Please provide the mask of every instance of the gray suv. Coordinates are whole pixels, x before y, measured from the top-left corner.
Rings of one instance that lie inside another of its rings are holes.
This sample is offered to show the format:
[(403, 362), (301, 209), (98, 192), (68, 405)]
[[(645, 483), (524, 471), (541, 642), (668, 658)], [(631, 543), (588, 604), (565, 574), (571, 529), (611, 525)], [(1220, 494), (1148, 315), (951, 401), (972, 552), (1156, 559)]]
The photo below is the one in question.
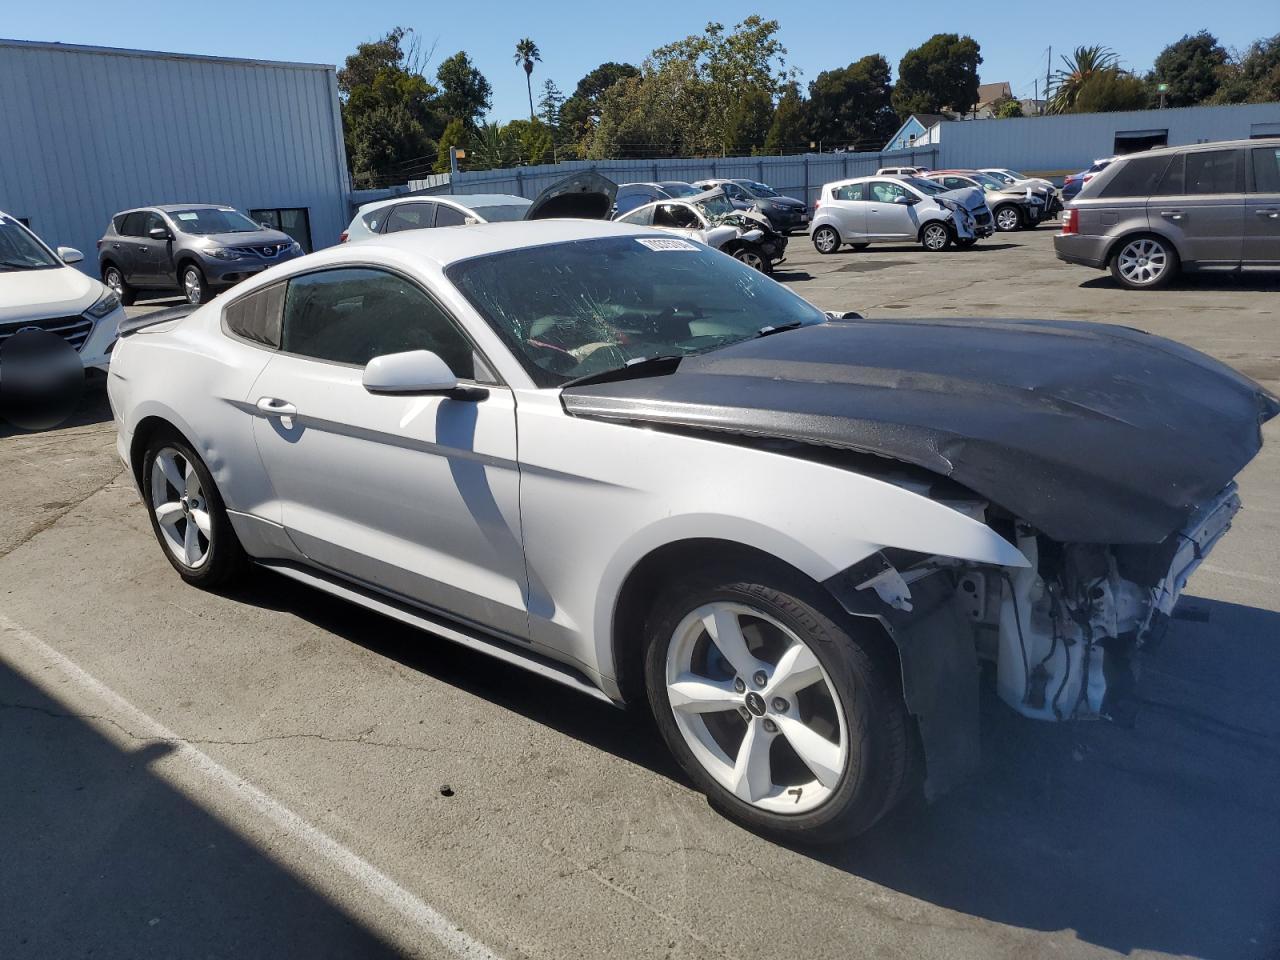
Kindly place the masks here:
[(1158, 149), (1122, 157), (1094, 177), (1064, 211), (1062, 232), (1053, 238), (1058, 259), (1110, 271), (1118, 283), (1132, 289), (1154, 289), (1165, 285), (1180, 271), (1221, 270), (1236, 271), (1247, 268), (1280, 268), (1280, 137)]
[(302, 247), (285, 233), (262, 226), (230, 206), (213, 204), (170, 204), (123, 211), (113, 217), (103, 237), (97, 242), (101, 279), (128, 306), (140, 291), (181, 291), (191, 304), (203, 303), (220, 288), (226, 288), (273, 265), (302, 256)]

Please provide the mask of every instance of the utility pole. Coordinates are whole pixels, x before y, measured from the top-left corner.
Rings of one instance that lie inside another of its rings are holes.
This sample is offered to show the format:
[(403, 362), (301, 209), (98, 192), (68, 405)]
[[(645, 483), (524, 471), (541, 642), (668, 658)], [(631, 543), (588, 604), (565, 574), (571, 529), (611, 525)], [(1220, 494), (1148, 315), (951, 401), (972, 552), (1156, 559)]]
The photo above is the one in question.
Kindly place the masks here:
[(1041, 112), (1044, 114), (1051, 87), (1051, 82), (1050, 75), (1052, 60), (1052, 46), (1050, 45), (1048, 49), (1048, 57), (1046, 67), (1046, 80), (1045, 107), (1042, 107)]

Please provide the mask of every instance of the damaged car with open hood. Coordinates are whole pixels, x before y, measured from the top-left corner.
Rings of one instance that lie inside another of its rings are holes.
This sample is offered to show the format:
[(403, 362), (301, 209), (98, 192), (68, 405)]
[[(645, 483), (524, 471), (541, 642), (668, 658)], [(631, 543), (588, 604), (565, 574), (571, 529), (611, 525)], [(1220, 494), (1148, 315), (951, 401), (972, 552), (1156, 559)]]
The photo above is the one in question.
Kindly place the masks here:
[(716, 808), (750, 828), (797, 840), (827, 841), (864, 831), (919, 784), (932, 797), (975, 769), (981, 660), (994, 662), (999, 694), (1014, 711), (1045, 721), (1100, 715), (1124, 720), (1134, 701), (1135, 653), (1165, 628), (1180, 592), (1238, 515), (1237, 475), (1256, 455), (1280, 401), (1247, 377), (1188, 347), (1126, 327), (1080, 322), (838, 318), (709, 246), (645, 226), (574, 218), (401, 232), (334, 247), (270, 269), (187, 315), (138, 318), (123, 326), (107, 379), (119, 450), (163, 554), (188, 585), (212, 589), (266, 569), (422, 630), (423, 647), (451, 640), (581, 695), (650, 710), (670, 751)]
[(711, 246), (766, 274), (771, 273), (775, 264), (784, 259), (788, 237), (775, 228), (765, 216), (755, 211), (740, 209), (731, 202), (720, 186), (686, 199), (661, 200), (642, 206), (616, 218), (619, 222), (664, 230)]

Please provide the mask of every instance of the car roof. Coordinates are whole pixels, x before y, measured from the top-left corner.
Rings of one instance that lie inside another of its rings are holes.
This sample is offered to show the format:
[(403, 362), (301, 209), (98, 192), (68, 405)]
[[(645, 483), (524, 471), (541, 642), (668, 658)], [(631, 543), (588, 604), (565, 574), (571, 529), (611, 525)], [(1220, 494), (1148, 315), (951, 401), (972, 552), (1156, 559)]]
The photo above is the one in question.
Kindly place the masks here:
[(1233, 148), (1268, 147), (1280, 147), (1280, 137), (1260, 137), (1258, 138), (1208, 142), (1155, 148), (1095, 160), (1094, 163), (1115, 162), (1137, 156), (1166, 156), (1183, 152), (1199, 152)]
[(236, 210), (232, 204), (220, 203), (194, 202), (192, 203), (176, 203), (147, 205), (121, 210), (112, 215), (112, 219), (121, 215), (137, 212), (154, 211), (169, 213), (192, 210), (209, 209)]
[(357, 256), (382, 248), (424, 258), (444, 267), (456, 262), (484, 255), (557, 243), (617, 236), (671, 236), (664, 233), (655, 233), (655, 229), (603, 220), (555, 219), (488, 223), (431, 230), (412, 230), (380, 235), (353, 245), (339, 245), (313, 257), (337, 256), (349, 249)]
[(464, 208), (471, 209), (484, 206), (519, 205), (530, 205), (532, 201), (516, 195), (506, 194), (474, 194), (452, 195), (405, 194), (363, 204), (357, 210), (362, 214), (403, 202), (442, 202)]

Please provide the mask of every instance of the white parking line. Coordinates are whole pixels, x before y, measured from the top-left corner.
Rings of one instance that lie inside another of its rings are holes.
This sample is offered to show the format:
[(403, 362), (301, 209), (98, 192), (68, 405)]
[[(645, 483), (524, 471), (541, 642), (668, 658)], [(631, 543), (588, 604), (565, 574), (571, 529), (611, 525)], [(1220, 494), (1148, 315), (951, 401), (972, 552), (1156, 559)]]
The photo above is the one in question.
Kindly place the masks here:
[[(6, 639), (0, 650), (15, 640), (63, 675), (75, 687), (106, 704), (125, 728), (136, 736), (171, 742), (175, 748), (163, 761), (184, 763), (253, 811), (328, 866), (342, 872), (371, 895), (422, 932), (431, 935), (451, 956), (471, 960), (499, 960), (498, 955), (367, 861), (240, 776), (226, 768), (133, 705), (30, 632), (0, 613), (0, 631)], [(40, 677), (23, 672), (26, 678), (52, 695), (57, 696)]]
[(1280, 585), (1280, 578), (1221, 567), (1205, 561), (1199, 566), (1202, 570), (1222, 576), (1270, 585)]

